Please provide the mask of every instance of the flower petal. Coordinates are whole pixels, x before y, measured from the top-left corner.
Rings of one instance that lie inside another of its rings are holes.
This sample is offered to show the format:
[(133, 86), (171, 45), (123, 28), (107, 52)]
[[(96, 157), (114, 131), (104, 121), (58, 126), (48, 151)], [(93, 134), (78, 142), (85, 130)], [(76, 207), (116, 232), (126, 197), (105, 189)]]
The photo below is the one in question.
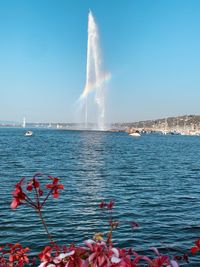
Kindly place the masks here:
[(72, 255), (74, 255), (75, 251), (73, 250), (67, 253), (62, 253), (57, 257), (60, 259), (62, 259), (68, 257)]
[(117, 263), (121, 262), (121, 259), (115, 256), (112, 256), (111, 259), (112, 264), (113, 263)]

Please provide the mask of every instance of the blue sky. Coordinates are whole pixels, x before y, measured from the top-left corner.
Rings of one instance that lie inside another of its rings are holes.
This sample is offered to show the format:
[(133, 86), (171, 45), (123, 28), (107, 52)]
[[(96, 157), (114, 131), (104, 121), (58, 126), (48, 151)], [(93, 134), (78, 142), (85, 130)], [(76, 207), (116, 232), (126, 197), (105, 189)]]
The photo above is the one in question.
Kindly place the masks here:
[(200, 0), (76, 0), (0, 0), (0, 120), (12, 120), (20, 121), (25, 115), (28, 121), (37, 122), (41, 121), (52, 122), (72, 122), (77, 120), (75, 115), (76, 103), (85, 85), (86, 67), (87, 33), (87, 19), (89, 7), (91, 9), (99, 28), (105, 68), (111, 73), (112, 77), (107, 87), (107, 104), (106, 113), (108, 121), (113, 122), (142, 120), (189, 114), (200, 114), (200, 74)]

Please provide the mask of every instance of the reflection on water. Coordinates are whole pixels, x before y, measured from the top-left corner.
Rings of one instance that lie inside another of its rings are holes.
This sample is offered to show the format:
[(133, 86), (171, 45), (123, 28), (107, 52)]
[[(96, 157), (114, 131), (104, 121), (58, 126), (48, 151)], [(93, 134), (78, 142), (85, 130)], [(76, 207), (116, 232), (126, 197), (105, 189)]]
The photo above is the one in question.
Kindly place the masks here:
[[(81, 176), (85, 174), (87, 177), (84, 179), (77, 179), (76, 186), (82, 193), (88, 195), (93, 200), (95, 199), (99, 191), (102, 191), (105, 186), (105, 182), (101, 179), (103, 172), (105, 168), (105, 160), (103, 154), (105, 147), (105, 135), (100, 132), (93, 132), (82, 132), (79, 142), (79, 156), (77, 160), (77, 164), (78, 168), (83, 172)], [(87, 207), (86, 211), (91, 209)]]

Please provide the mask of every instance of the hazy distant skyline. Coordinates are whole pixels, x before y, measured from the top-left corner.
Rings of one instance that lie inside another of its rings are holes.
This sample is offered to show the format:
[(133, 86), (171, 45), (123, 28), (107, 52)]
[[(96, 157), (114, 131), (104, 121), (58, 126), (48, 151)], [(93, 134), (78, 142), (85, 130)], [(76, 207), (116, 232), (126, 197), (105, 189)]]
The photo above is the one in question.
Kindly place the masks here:
[(77, 122), (76, 111), (76, 102), (85, 86), (87, 39), (87, 21), (89, 8), (91, 9), (99, 28), (104, 64), (112, 77), (108, 85), (106, 118), (110, 122), (136, 121), (188, 114), (200, 114), (200, 107), (199, 103), (200, 95), (200, 33), (199, 29), (200, 21), (200, 0), (194, 0), (109, 0), (96, 1), (92, 0), (28, 0), (1, 0), (0, 5), (0, 101), (0, 120), (21, 121), (25, 115), (27, 121), (34, 122)]

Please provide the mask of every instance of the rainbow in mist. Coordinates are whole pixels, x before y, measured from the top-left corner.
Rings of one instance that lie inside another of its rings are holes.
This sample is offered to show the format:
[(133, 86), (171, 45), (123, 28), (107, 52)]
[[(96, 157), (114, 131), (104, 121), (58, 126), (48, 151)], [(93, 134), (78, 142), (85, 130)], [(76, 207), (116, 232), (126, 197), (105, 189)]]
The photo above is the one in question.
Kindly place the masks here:
[(94, 103), (97, 107), (98, 112), (96, 125), (98, 130), (105, 130), (105, 83), (110, 80), (111, 76), (110, 73), (105, 72), (103, 69), (102, 59), (100, 45), (98, 29), (91, 11), (89, 11), (88, 20), (88, 32), (87, 53), (86, 76), (86, 81), (84, 89), (80, 97), (81, 102), (84, 104), (85, 110), (85, 124), (87, 129), (88, 118), (89, 120), (88, 107), (88, 95), (92, 92), (94, 92)]

